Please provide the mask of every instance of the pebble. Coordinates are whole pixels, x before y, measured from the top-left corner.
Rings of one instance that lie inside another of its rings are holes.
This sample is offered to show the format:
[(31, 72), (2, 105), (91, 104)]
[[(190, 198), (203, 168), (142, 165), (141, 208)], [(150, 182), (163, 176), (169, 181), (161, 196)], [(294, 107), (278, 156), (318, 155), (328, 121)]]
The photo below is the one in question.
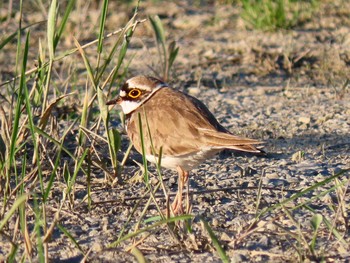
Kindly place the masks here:
[(267, 223), (265, 227), (267, 228), (265, 229), (272, 231), (272, 232), (276, 232), (277, 230), (278, 229), (276, 225), (272, 223)]
[(305, 124), (309, 124), (311, 122), (311, 118), (309, 117), (302, 116), (304, 117), (299, 117), (298, 121)]
[(200, 88), (196, 87), (189, 87), (187, 90), (188, 94), (194, 96), (198, 95), (201, 91)]
[(278, 179), (279, 177), (280, 176), (276, 173), (271, 173), (264, 175), (267, 177), (265, 178), (272, 179)]
[(91, 247), (91, 250), (95, 252), (97, 252), (102, 251), (103, 247), (99, 242), (94, 242)]

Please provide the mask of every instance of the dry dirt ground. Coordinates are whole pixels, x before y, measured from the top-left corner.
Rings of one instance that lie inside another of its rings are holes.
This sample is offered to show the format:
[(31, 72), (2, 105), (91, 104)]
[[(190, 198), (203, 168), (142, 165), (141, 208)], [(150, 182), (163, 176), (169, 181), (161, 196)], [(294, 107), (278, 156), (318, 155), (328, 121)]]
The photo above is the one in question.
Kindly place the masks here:
[[(350, 75), (350, 3), (346, 1), (323, 1), (311, 17), (289, 31), (265, 32), (247, 29), (243, 20), (239, 17), (240, 7), (207, 3), (201, 7), (182, 1), (175, 3), (162, 2), (141, 4), (139, 19), (157, 13), (162, 19), (169, 40), (175, 40), (180, 49), (170, 80), (171, 85), (202, 100), (224, 126), (234, 133), (265, 141), (266, 157), (242, 155), (226, 151), (207, 161), (192, 172), (190, 185), (193, 192), (193, 233), (188, 233), (181, 227), (177, 229), (179, 244), (172, 238), (165, 226), (149, 231), (148, 236), (136, 246), (150, 262), (219, 262), (220, 258), (199, 218), (200, 215), (208, 222), (232, 261), (273, 262), (292, 262), (304, 260), (349, 261), (349, 195), (338, 191), (321, 194), (335, 185), (334, 180), (264, 215), (252, 229), (248, 229), (256, 215), (259, 181), (263, 185), (258, 211), (271, 207), (294, 194), (328, 178), (342, 170), (350, 167), (350, 100), (349, 85), (345, 82)], [(77, 182), (74, 209), (64, 208), (60, 222), (73, 236), (85, 252), (91, 249), (88, 261), (101, 262), (132, 262), (136, 259), (124, 249), (132, 244), (130, 239), (115, 249), (106, 249), (107, 245), (116, 240), (137, 201), (146, 191), (145, 185), (132, 177), (141, 169), (131, 160), (140, 160), (140, 156), (134, 151), (123, 170), (123, 178), (135, 179), (113, 187), (105, 184), (102, 172), (95, 168), (92, 183), (93, 208), (89, 211), (83, 199), (86, 195), (86, 178), (80, 177)], [(128, 50), (128, 59), (132, 58), (128, 75), (152, 74), (149, 65), (157, 69), (158, 57), (153, 35), (148, 21), (138, 27)], [(80, 251), (57, 228), (49, 244), (49, 256), (54, 261), (79, 262), (83, 257)], [(312, 214), (311, 209), (320, 214), (332, 224), (343, 238), (341, 242), (331, 234), (325, 223), (321, 224), (317, 237), (315, 253), (318, 258), (313, 258), (309, 247), (314, 231), (311, 225)], [(121, 27), (131, 13), (131, 6), (119, 7), (112, 2), (106, 30), (111, 31)], [(82, 42), (95, 38), (89, 30), (89, 24), (77, 24), (82, 26), (72, 33)], [(173, 171), (163, 170), (166, 186), (174, 193), (177, 188), (176, 176)], [(146, 200), (139, 205), (125, 231), (133, 230), (145, 204)], [(63, 187), (56, 183), (51, 204), (53, 214)], [(145, 218), (157, 215), (155, 206), (151, 205)], [(8, 253), (8, 244), (0, 247), (0, 257)], [(94, 22), (99, 13), (97, 9), (87, 15)], [(116, 113), (111, 122), (121, 129)], [(127, 137), (123, 135), (123, 153), (127, 146)], [(309, 207), (294, 208), (306, 202)], [(67, 46), (72, 45), (71, 39), (67, 36)], [(164, 207), (164, 199), (160, 199), (159, 204)], [(150, 167), (151, 173), (156, 175), (154, 168)], [(140, 241), (144, 234), (135, 238)], [(85, 78), (80, 82), (84, 88)], [(141, 228), (151, 224), (142, 223)], [(156, 184), (156, 176), (151, 181)], [(78, 57), (68, 59), (82, 59)]]

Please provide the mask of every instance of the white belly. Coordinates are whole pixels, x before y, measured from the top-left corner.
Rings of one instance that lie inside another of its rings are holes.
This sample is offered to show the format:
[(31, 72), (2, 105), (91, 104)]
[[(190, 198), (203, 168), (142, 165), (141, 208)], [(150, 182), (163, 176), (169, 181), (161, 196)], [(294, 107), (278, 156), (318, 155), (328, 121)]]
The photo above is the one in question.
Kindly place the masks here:
[[(215, 154), (220, 151), (218, 150), (208, 149), (204, 149), (198, 152), (183, 155), (175, 156), (162, 156), (161, 159), (161, 166), (167, 168), (171, 169), (175, 169), (179, 166), (183, 169), (187, 171), (189, 171), (195, 168), (201, 163), (205, 161), (209, 158)], [(154, 163), (158, 163), (158, 158), (153, 155), (146, 155), (146, 159), (151, 162)]]

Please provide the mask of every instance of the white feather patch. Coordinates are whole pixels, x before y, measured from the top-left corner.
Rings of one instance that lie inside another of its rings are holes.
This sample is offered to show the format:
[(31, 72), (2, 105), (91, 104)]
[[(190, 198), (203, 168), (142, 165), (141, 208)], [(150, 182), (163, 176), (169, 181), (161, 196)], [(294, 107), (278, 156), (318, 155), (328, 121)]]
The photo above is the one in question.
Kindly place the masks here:
[(121, 106), (124, 113), (124, 114), (128, 114), (136, 109), (140, 106), (140, 102), (126, 100), (122, 100), (121, 104), (120, 102), (120, 106)]
[(125, 97), (126, 96), (126, 92), (124, 90), (120, 90), (120, 94), (119, 92), (120, 97)]

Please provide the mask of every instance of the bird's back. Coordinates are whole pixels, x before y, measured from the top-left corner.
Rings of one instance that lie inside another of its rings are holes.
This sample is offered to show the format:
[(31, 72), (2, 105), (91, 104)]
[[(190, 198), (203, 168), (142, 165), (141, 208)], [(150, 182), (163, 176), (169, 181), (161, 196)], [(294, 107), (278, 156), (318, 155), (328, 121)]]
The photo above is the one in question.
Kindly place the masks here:
[(142, 124), (142, 129), (145, 147), (147, 154), (158, 154), (162, 147), (162, 156), (178, 156), (185, 155), (211, 148), (215, 152), (227, 148), (244, 151), (259, 152), (252, 144), (259, 144), (259, 141), (247, 139), (232, 135), (222, 126), (218, 122), (204, 104), (195, 98), (178, 91), (171, 88), (161, 88), (147, 101), (130, 116), (128, 126), (128, 133), (136, 149), (141, 153), (142, 151), (140, 136), (134, 136), (140, 133), (138, 116), (140, 115)]

